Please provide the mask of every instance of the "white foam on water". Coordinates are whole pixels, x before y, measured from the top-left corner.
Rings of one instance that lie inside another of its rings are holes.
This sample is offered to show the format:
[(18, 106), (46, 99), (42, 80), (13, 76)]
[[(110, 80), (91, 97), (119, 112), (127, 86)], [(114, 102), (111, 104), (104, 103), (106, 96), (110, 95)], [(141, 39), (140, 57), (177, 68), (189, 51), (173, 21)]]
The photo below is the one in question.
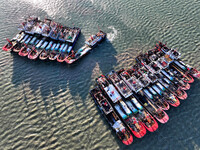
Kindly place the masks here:
[(108, 29), (112, 29), (112, 32), (108, 33), (107, 34), (107, 38), (110, 42), (114, 41), (114, 40), (117, 36), (118, 32), (117, 29), (114, 28), (114, 26), (109, 26)]

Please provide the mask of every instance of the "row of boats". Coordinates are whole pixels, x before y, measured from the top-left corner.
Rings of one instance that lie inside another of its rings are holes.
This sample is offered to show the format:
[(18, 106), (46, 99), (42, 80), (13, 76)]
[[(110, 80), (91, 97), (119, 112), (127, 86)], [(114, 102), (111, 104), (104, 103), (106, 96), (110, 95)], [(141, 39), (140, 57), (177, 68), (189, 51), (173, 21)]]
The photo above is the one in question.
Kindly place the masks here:
[(173, 49), (168, 48), (165, 44), (159, 42), (154, 49), (150, 50), (146, 53), (136, 57), (136, 64), (129, 69), (122, 69), (118, 71), (112, 71), (105, 76), (103, 75), (99, 76), (96, 80), (98, 86), (91, 90), (90, 93), (95, 102), (113, 129), (124, 144), (128, 145), (133, 142), (133, 138), (132, 134), (138, 138), (142, 138), (146, 134), (146, 130), (153, 132), (157, 130), (158, 126), (157, 121), (161, 123), (166, 123), (169, 119), (169, 117), (165, 111), (170, 109), (170, 105), (177, 108), (180, 104), (180, 100), (183, 100), (187, 98), (186, 90), (190, 89), (190, 83), (194, 82), (193, 77), (200, 78), (200, 72), (193, 68), (183, 63), (180, 59), (180, 53)]
[(45, 18), (44, 20), (40, 20), (38, 17), (34, 16), (30, 16), (24, 20), (19, 26), (18, 29), (25, 32), (25, 33), (32, 34), (40, 34), (45, 37), (49, 37), (53, 39), (61, 41), (66, 42), (74, 43), (76, 38), (80, 31), (80, 29), (76, 27), (72, 27), (74, 28), (64, 26), (59, 23), (54, 21), (50, 19)]
[(24, 32), (23, 31), (18, 34), (11, 40), (7, 39), (8, 43), (2, 48), (5, 51), (12, 51), (17, 53), (21, 56), (26, 56), (30, 59), (34, 60), (38, 58), (42, 60), (48, 60), (46, 59), (52, 60), (56, 60), (59, 62), (65, 62), (69, 64), (71, 64), (79, 59), (83, 56), (90, 52), (91, 50), (105, 39), (106, 35), (107, 34), (100, 30), (97, 34), (90, 36), (90, 37), (87, 41), (86, 39), (85, 45), (78, 50), (76, 51), (73, 50), (73, 45), (75, 44), (65, 43), (67, 42), (56, 41), (52, 39), (38, 35), (33, 36)]
[[(81, 32), (81, 28), (73, 28), (76, 32), (77, 33), (74, 32), (73, 40), (71, 42), (66, 40), (63, 40), (59, 38), (54, 38), (51, 36), (44, 36), (43, 32), (34, 32), (38, 30), (34, 29), (38, 26), (38, 19), (36, 18), (28, 18), (27, 21), (23, 23), (23, 29), (22, 27), (19, 29), (23, 30), (15, 36), (12, 40), (7, 39), (8, 43), (4, 45), (2, 49), (5, 51), (12, 51), (17, 53), (21, 56), (26, 56), (30, 59), (34, 60), (38, 58), (42, 60), (56, 60), (59, 62), (65, 62), (69, 64), (70, 64), (76, 61), (88, 53), (96, 46), (103, 41), (106, 37), (106, 33), (100, 30), (97, 34), (93, 35), (92, 35), (85, 41), (85, 45), (76, 51), (72, 50)], [(51, 22), (49, 19), (45, 19), (45, 22), (39, 21), (41, 26), (41, 22), (46, 28), (46, 24), (48, 24), (48, 27), (53, 29), (53, 25), (51, 25), (52, 20)], [(62, 34), (60, 30), (59, 35)], [(30, 33), (30, 28), (32, 29)], [(50, 21), (50, 23), (48, 22), (46, 21)]]

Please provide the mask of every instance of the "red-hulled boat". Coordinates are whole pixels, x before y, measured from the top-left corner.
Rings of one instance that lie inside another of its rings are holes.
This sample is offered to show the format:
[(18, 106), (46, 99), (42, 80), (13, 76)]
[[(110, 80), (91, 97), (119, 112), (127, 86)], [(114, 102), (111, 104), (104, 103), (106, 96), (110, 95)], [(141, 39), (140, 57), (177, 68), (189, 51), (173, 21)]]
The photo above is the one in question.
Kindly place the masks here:
[(17, 43), (15, 46), (14, 45), (12, 50), (17, 53), (19, 53), (19, 52), (24, 45), (23, 43)]
[(57, 61), (60, 62), (64, 62), (67, 56), (67, 54), (61, 53), (57, 56)]
[(175, 91), (176, 96), (180, 99), (183, 100), (187, 98), (187, 94), (184, 90), (178, 89), (180, 90)]
[(90, 91), (90, 95), (91, 95), (94, 101), (99, 108), (102, 113), (112, 128), (116, 133), (116, 134), (122, 142), (126, 145), (130, 145), (133, 141), (133, 137), (130, 133), (127, 128), (122, 122), (119, 118), (117, 114), (115, 112), (113, 108), (105, 96), (101, 91), (100, 89), (96, 87)]
[(178, 107), (180, 105), (180, 101), (179, 100), (175, 95), (173, 99), (174, 100), (173, 103), (169, 103), (170, 105), (174, 107)]
[(196, 70), (198, 69), (192, 68), (188, 68), (189, 72), (192, 76), (196, 78), (200, 78), (200, 71)]
[(157, 130), (158, 128), (158, 124), (156, 120), (149, 114), (147, 115), (145, 115), (145, 121), (143, 118), (143, 122), (142, 122), (145, 127), (148, 131), (153, 132)]
[(20, 50), (18, 54), (21, 56), (27, 56), (29, 53), (30, 52), (32, 51), (32, 46), (31, 48), (29, 47), (25, 44), (24, 45)]
[(9, 41), (11, 40), (7, 39), (8, 43), (2, 47), (2, 50), (6, 51), (10, 51), (13, 47), (14, 45), (15, 47), (16, 41), (15, 40)]
[[(161, 113), (157, 113), (159, 114), (154, 116), (160, 123), (166, 123), (169, 119), (169, 117), (166, 112), (160, 109), (159, 109), (156, 111)], [(163, 112), (163, 116), (162, 114)]]
[(59, 53), (53, 50), (54, 51), (50, 51), (49, 55), (48, 59), (49, 57), (49, 60), (56, 60), (59, 55)]
[(25, 35), (24, 32), (21, 32), (17, 34), (11, 41), (9, 39), (5, 39), (9, 42), (1, 48), (3, 49), (1, 50), (8, 51), (12, 50), (13, 46), (15, 46), (18, 42), (22, 40), (22, 39)]
[(39, 53), (34, 47), (31, 52), (30, 50), (30, 53), (28, 53), (28, 58), (34, 60), (38, 57)]
[(193, 83), (194, 81), (193, 77), (188, 74), (186, 75), (185, 76), (185, 77), (183, 81), (189, 83)]
[(186, 84), (181, 86), (180, 88), (183, 90), (189, 90), (190, 89), (190, 85), (191, 84), (187, 83)]
[(40, 55), (39, 58), (42, 60), (46, 60), (49, 56), (49, 51), (45, 50), (43, 50)]
[(126, 122), (130, 122), (129, 121), (131, 122), (135, 125), (131, 125), (131, 123), (129, 124), (130, 128), (130, 129), (134, 135), (138, 138), (142, 138), (146, 133), (146, 128), (144, 127), (142, 122), (136, 120), (136, 118), (133, 118), (133, 123), (131, 119), (130, 121), (130, 119), (131, 118), (127, 119), (126, 118)]

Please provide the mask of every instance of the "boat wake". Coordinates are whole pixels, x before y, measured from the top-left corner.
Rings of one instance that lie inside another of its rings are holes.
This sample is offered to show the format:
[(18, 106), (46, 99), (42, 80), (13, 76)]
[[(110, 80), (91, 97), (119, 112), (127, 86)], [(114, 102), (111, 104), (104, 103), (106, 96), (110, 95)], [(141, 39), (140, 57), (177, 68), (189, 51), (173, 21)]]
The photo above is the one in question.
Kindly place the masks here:
[(118, 32), (117, 29), (114, 28), (114, 26), (109, 26), (108, 29), (112, 29), (112, 32), (108, 33), (107, 32), (107, 37), (108, 41), (112, 42), (113, 41), (114, 41), (117, 36)]

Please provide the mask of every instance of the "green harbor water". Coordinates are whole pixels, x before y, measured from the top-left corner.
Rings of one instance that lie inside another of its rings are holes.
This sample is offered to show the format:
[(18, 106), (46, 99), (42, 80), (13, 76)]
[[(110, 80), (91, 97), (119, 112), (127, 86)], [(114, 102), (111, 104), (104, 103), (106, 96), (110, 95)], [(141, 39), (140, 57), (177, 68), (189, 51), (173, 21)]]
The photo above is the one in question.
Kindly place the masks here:
[(32, 149), (88, 150), (108, 149), (115, 150), (119, 149), (132, 150), (200, 150), (200, 81), (196, 80), (191, 86), (191, 89), (187, 91), (188, 97), (186, 100), (181, 100), (181, 105), (177, 108), (172, 107), (167, 112), (170, 118), (169, 122), (165, 124), (159, 124), (158, 130), (154, 133), (148, 133), (141, 139), (134, 138), (133, 144), (126, 146), (122, 144), (103, 117), (91, 98), (88, 93), (95, 85), (95, 80), (101, 73), (105, 74), (114, 69), (127, 68), (134, 64), (134, 59), (136, 55), (149, 49), (154, 48), (155, 42), (160, 41), (167, 42), (169, 47), (176, 48), (182, 53), (182, 58), (184, 62), (200, 70), (200, 0), (114, 0), (31, 0), (1, 0), (0, 7), (0, 48), (6, 43), (5, 38), (11, 38), (18, 32), (17, 27), (20, 21), (29, 15), (35, 15), (41, 18), (48, 17), (64, 25), (70, 26), (74, 25), (81, 28), (82, 32), (75, 47), (77, 49), (84, 45), (84, 41), (91, 35), (98, 31), (98, 27), (107, 33), (107, 39), (89, 54), (74, 64), (70, 65), (54, 62), (32, 61), (9, 52), (0, 51), (0, 149), (4, 150), (13, 149), (27, 150)]

